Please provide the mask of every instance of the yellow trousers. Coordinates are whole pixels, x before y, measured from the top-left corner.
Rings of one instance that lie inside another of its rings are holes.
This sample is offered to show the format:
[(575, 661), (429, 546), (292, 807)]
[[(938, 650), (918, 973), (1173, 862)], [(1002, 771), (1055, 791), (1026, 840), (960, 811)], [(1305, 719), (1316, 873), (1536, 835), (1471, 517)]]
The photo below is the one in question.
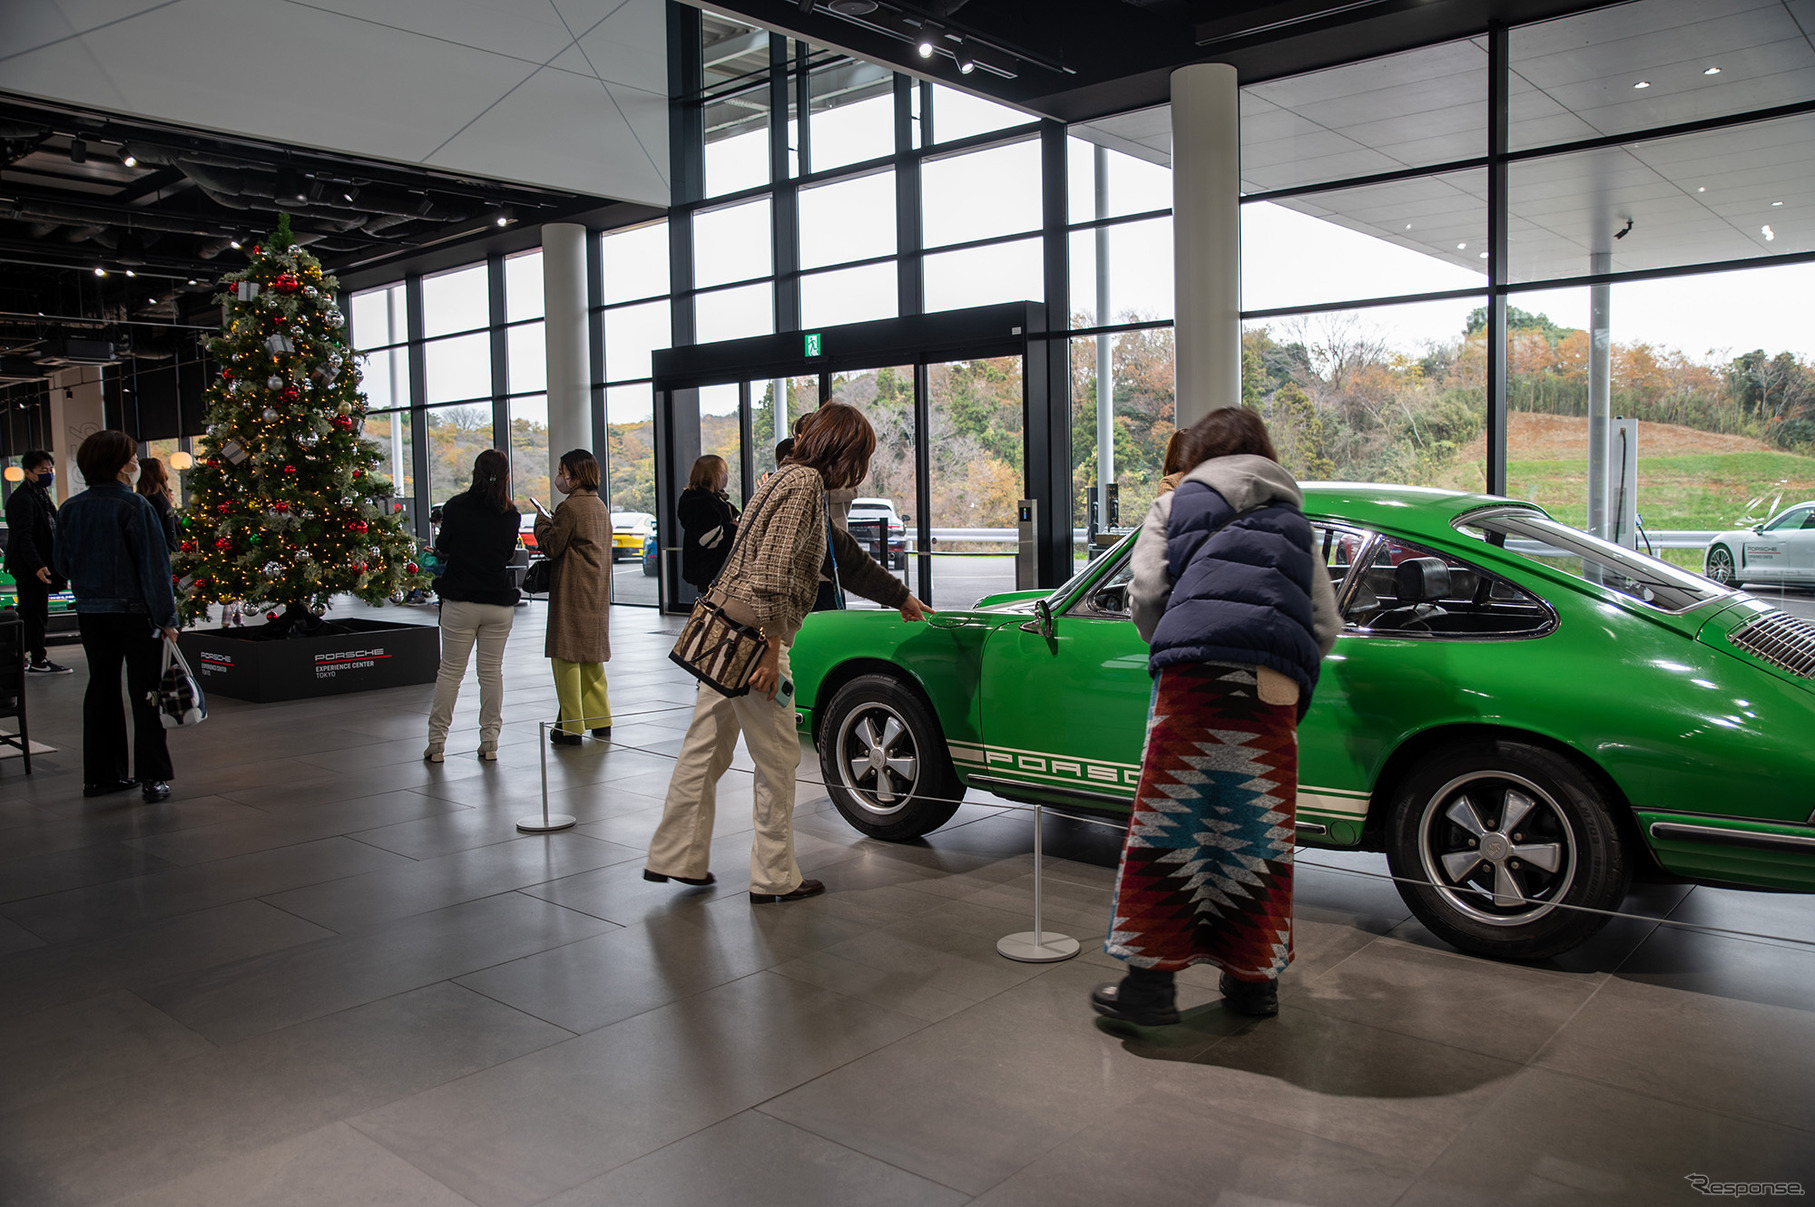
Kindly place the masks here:
[(607, 682), (603, 663), (582, 663), (553, 658), (552, 662), (559, 707), (560, 731), (571, 734), (579, 734), (591, 729), (610, 727), (612, 723)]

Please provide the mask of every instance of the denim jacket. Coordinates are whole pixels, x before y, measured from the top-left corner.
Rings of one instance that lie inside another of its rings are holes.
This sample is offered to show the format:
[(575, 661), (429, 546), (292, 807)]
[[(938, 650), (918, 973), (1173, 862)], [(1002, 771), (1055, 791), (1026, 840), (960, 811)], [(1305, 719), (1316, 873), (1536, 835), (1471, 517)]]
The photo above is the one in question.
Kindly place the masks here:
[(171, 567), (160, 518), (150, 502), (122, 483), (110, 482), (90, 486), (59, 508), (57, 540), (54, 549), (55, 570), (70, 581), (77, 613), (143, 613), (161, 628), (177, 628), (177, 611), (171, 584)]

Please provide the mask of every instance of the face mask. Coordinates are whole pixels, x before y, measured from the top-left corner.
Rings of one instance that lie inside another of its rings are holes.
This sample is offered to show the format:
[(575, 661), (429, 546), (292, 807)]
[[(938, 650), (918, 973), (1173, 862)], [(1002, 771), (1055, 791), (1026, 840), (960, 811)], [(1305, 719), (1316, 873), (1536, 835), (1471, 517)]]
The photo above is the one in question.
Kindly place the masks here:
[(128, 483), (132, 486), (136, 488), (140, 478), (141, 471), (139, 466), (135, 463), (128, 476)]
[(54, 471), (46, 470), (40, 473), (37, 479), (38, 484), (42, 487), (48, 489), (54, 482)]

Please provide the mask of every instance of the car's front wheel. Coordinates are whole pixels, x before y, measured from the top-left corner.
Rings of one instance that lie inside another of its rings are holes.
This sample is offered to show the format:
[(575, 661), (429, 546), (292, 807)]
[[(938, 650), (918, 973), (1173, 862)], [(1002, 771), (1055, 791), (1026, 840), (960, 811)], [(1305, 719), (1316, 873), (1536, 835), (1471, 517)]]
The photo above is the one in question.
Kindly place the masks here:
[(834, 805), (850, 824), (866, 835), (889, 842), (915, 839), (944, 825), (956, 812), (963, 792), (935, 717), (914, 690), (888, 675), (864, 675), (853, 680), (838, 691), (827, 706), (820, 730), (819, 752), (824, 780)]
[(1710, 548), (1705, 560), (1705, 576), (1725, 586), (1739, 588), (1742, 584), (1737, 575), (1735, 560), (1731, 551), (1724, 545), (1715, 545)]
[(1570, 761), (1550, 750), (1513, 740), (1469, 743), (1422, 761), (1402, 786), (1389, 819), (1388, 861), (1403, 899), (1422, 923), (1443, 940), (1467, 952), (1501, 959), (1538, 960), (1577, 947), (1601, 928), (1626, 895), (1631, 871), (1613, 814), (1596, 789)]

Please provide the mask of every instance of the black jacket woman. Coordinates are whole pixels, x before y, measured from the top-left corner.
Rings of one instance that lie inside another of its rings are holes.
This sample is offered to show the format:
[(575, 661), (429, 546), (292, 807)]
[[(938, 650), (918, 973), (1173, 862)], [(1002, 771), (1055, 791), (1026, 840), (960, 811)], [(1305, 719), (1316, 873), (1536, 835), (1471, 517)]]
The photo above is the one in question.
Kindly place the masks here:
[[(77, 450), (77, 467), (89, 487), (66, 502), (58, 512), (58, 538), (54, 551), (57, 571), (70, 582), (89, 674), (83, 709), (84, 796), (95, 797), (140, 787), (146, 804), (168, 800), (173, 771), (161, 718), (150, 700), (162, 674), (162, 640), (176, 642), (178, 621), (168, 553), (160, 521), (151, 503), (132, 489), (140, 474), (135, 441), (123, 431), (105, 430), (89, 435)], [(129, 775), (126, 721), (120, 690), (123, 667), (133, 715), (132, 767)]]
[(442, 763), (454, 707), (471, 653), (477, 645), (480, 695), (478, 758), (495, 762), (502, 721), (502, 658), (513, 623), (518, 591), (510, 582), (508, 568), (518, 540), (520, 514), (511, 501), (509, 467), (505, 454), (490, 448), (476, 456), (470, 489), (450, 499), (442, 508), (443, 520), (434, 548), (444, 569), (436, 585), (441, 602), (441, 659), (430, 717), (426, 762)]
[(729, 767), (740, 732), (754, 764), (754, 830), (749, 891), (753, 903), (796, 901), (824, 892), (824, 883), (803, 878), (794, 855), (792, 820), (800, 752), (787, 652), (814, 601), (820, 576), (830, 554), (847, 590), (899, 610), (904, 620), (920, 621), (928, 610), (845, 533), (831, 528), (826, 503), (828, 490), (854, 486), (864, 478), (875, 446), (875, 434), (861, 413), (846, 404), (828, 404), (796, 444), (792, 456), (757, 493), (742, 517), (743, 534), (711, 593), (732, 619), (762, 629), (770, 643), (743, 696), (730, 697), (702, 684), (687, 734), (677, 757), (661, 820), (651, 842), (644, 879), (698, 885), (716, 883), (707, 865), (715, 817), (717, 781)]
[(717, 576), (734, 542), (739, 512), (726, 492), (730, 469), (722, 457), (710, 454), (697, 459), (692, 468), (687, 488), (677, 501), (677, 516), (682, 533), (681, 578), (699, 590), (705, 591)]
[(174, 552), (179, 544), (174, 495), (165, 463), (156, 458), (147, 458), (140, 462), (140, 473), (136, 491), (149, 501), (157, 512), (161, 523), (167, 551)]

